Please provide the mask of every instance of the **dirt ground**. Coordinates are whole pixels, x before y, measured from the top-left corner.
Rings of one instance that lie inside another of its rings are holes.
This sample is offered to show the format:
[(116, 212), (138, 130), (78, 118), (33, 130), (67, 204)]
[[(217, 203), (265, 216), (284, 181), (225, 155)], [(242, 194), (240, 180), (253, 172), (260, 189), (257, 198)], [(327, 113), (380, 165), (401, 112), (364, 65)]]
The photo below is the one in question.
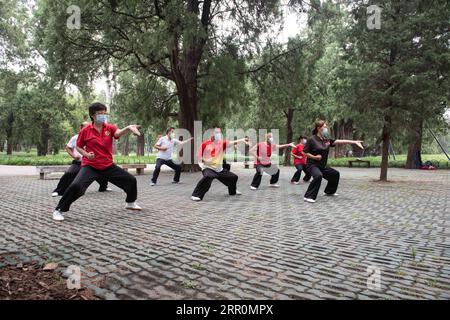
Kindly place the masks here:
[[(98, 300), (90, 289), (82, 288), (78, 290), (74, 289), (71, 290), (67, 288), (66, 279), (62, 278), (55, 270), (45, 270), (37, 262), (24, 265), (20, 263), (14, 266), (8, 265), (0, 269), (0, 300)], [(0, 263), (2, 259), (0, 256)]]

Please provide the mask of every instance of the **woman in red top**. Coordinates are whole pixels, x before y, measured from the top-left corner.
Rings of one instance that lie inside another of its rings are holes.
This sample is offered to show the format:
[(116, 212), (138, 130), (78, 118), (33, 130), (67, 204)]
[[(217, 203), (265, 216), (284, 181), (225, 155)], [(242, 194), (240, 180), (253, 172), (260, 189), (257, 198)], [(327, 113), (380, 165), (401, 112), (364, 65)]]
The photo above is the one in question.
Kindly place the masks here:
[(311, 176), (309, 173), (306, 169), (306, 161), (307, 157), (306, 156), (303, 152), (304, 146), (306, 144), (307, 138), (306, 136), (301, 135), (298, 140), (298, 145), (293, 149), (291, 153), (294, 158), (294, 165), (297, 170), (291, 180), (291, 183), (298, 185), (301, 176), (301, 172), (303, 171), (305, 172), (305, 176), (303, 180), (305, 182), (309, 182)]
[(126, 209), (135, 210), (142, 210), (135, 202), (137, 198), (137, 187), (136, 178), (113, 163), (112, 149), (113, 143), (113, 139), (118, 139), (122, 136), (130, 132), (136, 135), (140, 135), (137, 125), (130, 125), (123, 129), (118, 129), (115, 125), (107, 123), (107, 107), (100, 103), (94, 103), (89, 108), (89, 113), (92, 123), (82, 129), (79, 134), (76, 145), (77, 151), (83, 155), (81, 169), (72, 183), (64, 193), (57, 206), (53, 214), (53, 219), (57, 221), (64, 220), (63, 212), (69, 211), (71, 204), (83, 195), (92, 182), (100, 178), (104, 178), (125, 191), (127, 195), (126, 202)]
[(271, 159), (272, 152), (278, 149), (282, 149), (290, 146), (295, 147), (293, 143), (281, 145), (273, 144), (273, 134), (269, 132), (266, 136), (266, 141), (263, 141), (254, 146), (249, 152), (255, 157), (255, 163), (256, 172), (252, 181), (250, 188), (252, 190), (258, 190), (262, 180), (263, 173), (265, 172), (271, 176), (269, 187), (273, 187), (276, 188), (280, 187), (277, 183), (279, 179), (280, 171), (276, 164), (272, 164)]

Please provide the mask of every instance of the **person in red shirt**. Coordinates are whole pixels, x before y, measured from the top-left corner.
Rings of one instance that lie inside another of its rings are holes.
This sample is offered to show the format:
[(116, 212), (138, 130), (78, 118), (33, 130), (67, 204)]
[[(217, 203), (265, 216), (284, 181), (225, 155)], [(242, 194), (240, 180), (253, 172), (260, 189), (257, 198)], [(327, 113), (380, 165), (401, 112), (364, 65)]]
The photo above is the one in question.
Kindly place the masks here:
[(238, 176), (227, 169), (223, 167), (225, 151), (228, 148), (239, 143), (244, 143), (249, 144), (248, 139), (244, 138), (239, 140), (232, 141), (224, 140), (222, 136), (221, 128), (216, 126), (210, 139), (203, 141), (203, 142), (198, 152), (198, 156), (203, 163), (202, 178), (196, 186), (191, 196), (191, 200), (196, 201), (201, 201), (210, 188), (214, 179), (217, 179), (228, 187), (229, 195), (241, 195), (241, 192), (236, 190), (237, 184)]
[(81, 165), (81, 169), (74, 180), (64, 193), (53, 213), (53, 219), (57, 221), (64, 220), (63, 212), (69, 211), (71, 204), (84, 194), (88, 187), (97, 179), (102, 178), (107, 180), (125, 191), (127, 195), (125, 208), (132, 210), (143, 210), (136, 204), (137, 194), (137, 185), (136, 178), (124, 170), (113, 163), (112, 149), (113, 145), (113, 139), (118, 139), (122, 136), (130, 132), (136, 135), (140, 135), (137, 125), (130, 125), (123, 129), (118, 129), (115, 125), (107, 123), (107, 107), (100, 103), (94, 103), (89, 108), (89, 113), (92, 123), (87, 126), (80, 131), (77, 141), (76, 146), (77, 151), (83, 156)]
[(298, 138), (298, 142), (297, 146), (293, 149), (291, 153), (294, 158), (294, 165), (297, 170), (291, 180), (291, 183), (298, 185), (301, 176), (301, 172), (303, 171), (305, 172), (305, 176), (303, 180), (305, 182), (309, 182), (311, 176), (307, 170), (306, 169), (306, 162), (307, 158), (305, 154), (303, 153), (304, 145), (305, 145), (307, 141), (307, 137), (302, 135)]
[(273, 151), (277, 149), (282, 149), (290, 146), (295, 147), (293, 143), (288, 144), (280, 145), (273, 144), (273, 136), (271, 132), (266, 135), (266, 141), (261, 142), (254, 146), (249, 152), (255, 157), (255, 162), (254, 162), (256, 170), (253, 180), (251, 184), (251, 190), (257, 190), (260, 185), (264, 171), (265, 172), (272, 176), (271, 177), (269, 187), (273, 187), (277, 188), (279, 187), (278, 183), (280, 171), (277, 165), (273, 165), (271, 162), (271, 156)]

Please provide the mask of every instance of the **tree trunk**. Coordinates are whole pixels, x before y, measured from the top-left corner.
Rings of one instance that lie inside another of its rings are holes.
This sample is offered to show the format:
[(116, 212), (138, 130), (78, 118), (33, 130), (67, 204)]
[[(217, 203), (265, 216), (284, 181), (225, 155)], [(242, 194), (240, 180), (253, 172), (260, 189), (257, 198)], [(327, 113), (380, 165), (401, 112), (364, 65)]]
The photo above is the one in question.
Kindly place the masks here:
[(5, 148), (4, 149), (5, 140), (1, 139), (0, 140), (0, 153), (3, 153)]
[[(293, 140), (293, 130), (292, 123), (294, 115), (294, 110), (293, 108), (289, 108), (287, 113), (285, 113), (287, 121), (287, 139), (286, 144), (291, 143)], [(287, 147), (286, 149), (285, 147), (285, 155), (284, 164), (285, 166), (289, 166), (291, 161), (291, 147)]]
[(382, 158), (380, 174), (380, 181), (384, 181), (385, 182), (387, 181), (388, 165), (389, 149), (390, 137), (390, 126), (389, 122), (385, 119), (385, 123), (383, 127), (382, 138)]
[(48, 154), (49, 140), (49, 124), (45, 123), (41, 126), (40, 138), (37, 144), (37, 152), (38, 156), (45, 156)]
[(418, 169), (422, 166), (421, 151), (422, 146), (423, 124), (423, 120), (421, 119), (413, 122), (409, 130), (410, 136), (410, 140), (405, 168), (408, 169)]
[(124, 137), (124, 141), (122, 145), (122, 155), (124, 156), (128, 156), (129, 154), (129, 135), (127, 135)]
[(145, 154), (145, 139), (144, 135), (141, 134), (141, 135), (137, 137), (137, 148), (136, 152), (137, 156), (144, 156)]
[(12, 139), (13, 131), (14, 115), (11, 111), (8, 115), (7, 120), (6, 134), (7, 146), (7, 155), (12, 155), (13, 147), (13, 137)]

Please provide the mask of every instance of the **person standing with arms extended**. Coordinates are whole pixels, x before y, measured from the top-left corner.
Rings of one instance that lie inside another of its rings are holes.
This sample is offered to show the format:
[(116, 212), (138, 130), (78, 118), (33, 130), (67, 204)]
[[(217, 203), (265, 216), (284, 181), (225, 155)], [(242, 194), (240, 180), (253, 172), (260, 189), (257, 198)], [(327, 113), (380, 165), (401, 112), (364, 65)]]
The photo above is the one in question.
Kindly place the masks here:
[(254, 163), (256, 170), (256, 172), (252, 181), (250, 189), (254, 191), (258, 189), (261, 183), (264, 172), (268, 173), (271, 177), (269, 187), (276, 188), (280, 187), (278, 183), (280, 172), (279, 168), (276, 164), (272, 164), (271, 160), (272, 152), (278, 149), (283, 149), (290, 146), (295, 147), (294, 143), (280, 145), (274, 144), (272, 132), (265, 135), (266, 141), (263, 141), (255, 145), (249, 152), (256, 158)]
[(294, 158), (294, 166), (296, 169), (296, 171), (294, 175), (291, 180), (292, 185), (293, 184), (298, 185), (300, 180), (302, 171), (304, 171), (305, 175), (303, 181), (305, 182), (309, 182), (311, 175), (306, 170), (306, 162), (307, 158), (305, 154), (303, 152), (304, 147), (307, 141), (307, 137), (302, 135), (298, 138), (298, 143), (296, 147), (292, 150), (291, 154)]
[(193, 138), (186, 140), (181, 142), (175, 138), (175, 129), (172, 127), (166, 130), (166, 135), (159, 137), (157, 142), (154, 146), (158, 151), (155, 169), (152, 176), (150, 183), (151, 186), (155, 186), (159, 175), (160, 171), (162, 165), (166, 165), (171, 168), (175, 171), (174, 178), (172, 182), (174, 184), (180, 183), (180, 177), (182, 168), (181, 165), (174, 163), (172, 159), (173, 152), (175, 146), (181, 146), (193, 140)]
[(231, 141), (223, 139), (221, 128), (217, 126), (215, 126), (210, 138), (202, 142), (202, 144), (198, 152), (199, 159), (203, 162), (202, 179), (197, 184), (191, 196), (191, 200), (196, 201), (202, 201), (205, 195), (209, 190), (214, 179), (218, 179), (223, 184), (228, 187), (229, 196), (242, 195), (237, 189), (238, 176), (230, 171), (228, 168), (224, 168), (224, 157), (226, 149), (239, 143), (249, 144), (247, 137), (239, 140)]
[(325, 196), (337, 196), (336, 192), (338, 187), (340, 176), (339, 172), (332, 168), (326, 167), (329, 153), (329, 148), (341, 144), (354, 144), (363, 149), (362, 142), (364, 141), (344, 140), (335, 140), (330, 138), (329, 131), (326, 122), (323, 120), (317, 120), (314, 125), (313, 136), (307, 141), (303, 151), (307, 157), (307, 170), (313, 178), (304, 196), (304, 202), (315, 203), (321, 184), (322, 178), (326, 179), (328, 182), (324, 192)]
[(78, 137), (76, 147), (78, 151), (83, 157), (80, 171), (73, 182), (67, 189), (60, 200), (53, 213), (53, 218), (56, 222), (64, 220), (63, 213), (69, 211), (71, 204), (83, 195), (92, 182), (100, 178), (104, 178), (113, 184), (125, 191), (127, 195), (125, 208), (131, 210), (142, 210), (142, 208), (136, 204), (137, 194), (137, 182), (135, 177), (113, 163), (112, 146), (113, 148), (113, 139), (118, 139), (122, 136), (130, 132), (138, 136), (140, 135), (137, 125), (130, 125), (122, 129), (118, 129), (115, 125), (107, 123), (107, 107), (100, 103), (93, 103), (89, 108), (89, 115), (93, 123), (81, 130)]
[[(78, 134), (75, 134), (66, 145), (66, 151), (73, 159), (71, 166), (69, 168), (60, 179), (58, 184), (56, 188), (52, 193), (52, 197), (62, 196), (66, 190), (74, 180), (81, 168), (81, 164), (82, 156), (76, 149), (76, 142), (78, 138)], [(100, 178), (96, 181), (100, 184), (98, 192), (113, 191), (107, 187), (108, 182), (105, 178)], [(89, 122), (83, 122), (80, 127), (80, 130), (89, 125)]]

